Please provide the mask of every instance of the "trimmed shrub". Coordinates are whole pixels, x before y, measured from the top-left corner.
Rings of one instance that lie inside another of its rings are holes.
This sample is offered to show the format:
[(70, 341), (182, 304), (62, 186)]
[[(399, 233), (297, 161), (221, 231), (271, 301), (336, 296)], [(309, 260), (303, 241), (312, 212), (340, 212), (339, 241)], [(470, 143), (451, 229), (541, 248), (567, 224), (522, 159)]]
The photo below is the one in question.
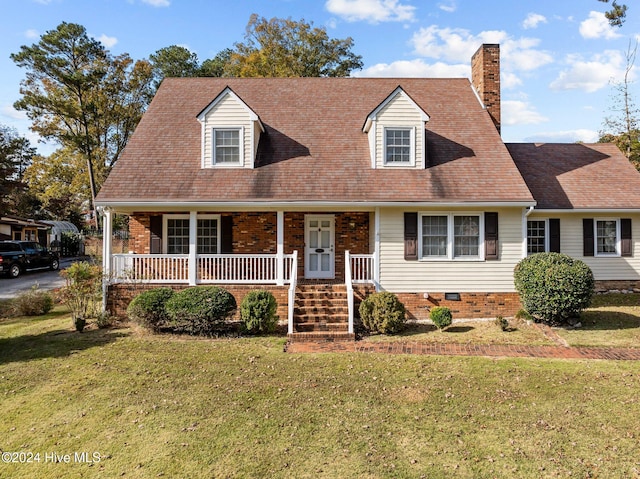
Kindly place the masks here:
[(514, 272), (514, 282), (524, 308), (533, 316), (549, 324), (555, 324), (560, 323), (568, 318), (578, 316), (583, 309), (589, 306), (594, 290), (594, 278), (591, 269), (583, 262), (559, 253), (538, 253), (521, 260), (516, 266)]
[(216, 286), (195, 286), (175, 293), (164, 305), (169, 319), (168, 325), (173, 331), (195, 335), (209, 335), (222, 328), (226, 320), (237, 308), (236, 300), (231, 293), (224, 289)]
[(115, 319), (108, 311), (104, 311), (97, 314), (96, 319), (96, 324), (99, 329), (104, 329), (109, 328), (114, 325)]
[(11, 306), (15, 316), (37, 316), (47, 314), (53, 307), (53, 300), (51, 295), (47, 292), (38, 289), (38, 285), (34, 285), (30, 290), (22, 293), (12, 300)]
[(447, 307), (442, 306), (433, 307), (430, 311), (430, 319), (439, 330), (442, 330), (452, 324), (452, 315), (451, 310)]
[(255, 334), (272, 332), (275, 328), (278, 319), (276, 315), (277, 307), (277, 303), (275, 298), (271, 292), (264, 290), (253, 290), (246, 294), (241, 303), (240, 313), (243, 329), (246, 332)]
[(370, 295), (361, 302), (359, 309), (360, 317), (365, 328), (372, 332), (377, 332), (385, 334), (393, 334), (399, 332), (404, 328), (406, 320), (406, 312), (404, 304), (398, 298), (395, 294), (388, 292), (378, 292)]
[(513, 318), (524, 321), (529, 321), (533, 320), (533, 318), (530, 313), (529, 313), (524, 309), (519, 309)]
[(168, 317), (165, 307), (166, 302), (174, 295), (174, 291), (170, 288), (163, 287), (148, 290), (141, 293), (132, 300), (127, 309), (127, 315), (129, 319), (145, 327), (157, 332), (167, 323)]
[(509, 327), (509, 323), (507, 319), (502, 316), (497, 316), (495, 320), (495, 324), (503, 331), (507, 331)]

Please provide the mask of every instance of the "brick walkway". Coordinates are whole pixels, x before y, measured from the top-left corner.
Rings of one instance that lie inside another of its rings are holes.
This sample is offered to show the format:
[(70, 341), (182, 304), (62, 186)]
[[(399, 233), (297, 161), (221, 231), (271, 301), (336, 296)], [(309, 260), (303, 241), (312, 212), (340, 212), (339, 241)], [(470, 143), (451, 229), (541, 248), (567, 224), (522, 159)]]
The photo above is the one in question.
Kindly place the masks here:
[(595, 359), (618, 360), (640, 360), (640, 348), (614, 348), (543, 346), (509, 345), (455, 344), (424, 343), (407, 341), (381, 342), (346, 341), (325, 341), (321, 342), (303, 341), (292, 341), (285, 346), (285, 350), (290, 353), (348, 352), (401, 354), (441, 355), (464, 356), (502, 357), (554, 358), (561, 359)]

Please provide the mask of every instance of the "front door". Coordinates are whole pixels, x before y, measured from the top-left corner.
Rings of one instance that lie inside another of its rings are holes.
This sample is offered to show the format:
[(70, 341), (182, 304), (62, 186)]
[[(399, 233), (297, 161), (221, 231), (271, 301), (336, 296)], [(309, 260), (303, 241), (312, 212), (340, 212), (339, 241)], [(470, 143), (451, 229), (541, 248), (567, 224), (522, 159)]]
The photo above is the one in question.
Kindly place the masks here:
[(305, 220), (305, 277), (311, 279), (333, 279), (335, 276), (334, 227), (334, 215), (306, 215)]

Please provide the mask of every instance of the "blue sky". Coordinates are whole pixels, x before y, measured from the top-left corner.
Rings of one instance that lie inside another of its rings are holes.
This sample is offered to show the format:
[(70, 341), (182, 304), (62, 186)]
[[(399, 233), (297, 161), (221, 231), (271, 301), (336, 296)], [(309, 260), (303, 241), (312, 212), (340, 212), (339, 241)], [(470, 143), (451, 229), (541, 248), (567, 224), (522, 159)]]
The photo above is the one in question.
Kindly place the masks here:
[[(470, 56), (483, 43), (500, 43), (502, 56), (502, 136), (508, 142), (533, 141), (596, 141), (605, 117), (611, 115), (613, 89), (610, 82), (621, 81), (625, 66), (625, 53), (629, 45), (640, 37), (640, 6), (631, 0), (627, 23), (621, 28), (610, 28), (603, 14), (607, 5), (595, 0), (232, 0), (0, 0), (0, 123), (12, 126), (35, 143), (38, 139), (29, 132), (29, 123), (24, 114), (13, 109), (25, 73), (8, 58), (22, 46), (36, 43), (41, 35), (63, 21), (81, 24), (114, 54), (126, 52), (134, 59), (146, 58), (160, 48), (174, 44), (184, 46), (196, 53), (201, 61), (243, 39), (247, 22), (252, 13), (267, 17), (304, 19), (327, 29), (329, 36), (337, 38), (353, 37), (355, 43), (353, 51), (363, 57), (364, 68), (353, 76), (395, 76), (458, 77), (470, 75)], [(639, 103), (640, 89), (634, 82), (631, 92)], [(44, 146), (39, 150), (47, 154), (53, 148)], [(640, 60), (631, 77), (635, 80)]]

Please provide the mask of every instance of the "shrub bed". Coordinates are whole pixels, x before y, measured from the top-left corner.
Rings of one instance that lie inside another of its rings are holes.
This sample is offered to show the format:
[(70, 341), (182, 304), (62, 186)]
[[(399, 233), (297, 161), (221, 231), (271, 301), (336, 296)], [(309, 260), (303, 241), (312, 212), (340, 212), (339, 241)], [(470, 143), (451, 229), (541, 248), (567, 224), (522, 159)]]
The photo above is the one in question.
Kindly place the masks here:
[(127, 315), (130, 320), (145, 327), (157, 332), (167, 325), (168, 317), (165, 306), (167, 301), (175, 294), (172, 289), (162, 287), (144, 291), (132, 300), (127, 309)]
[(165, 307), (168, 318), (168, 327), (176, 332), (197, 335), (210, 335), (222, 329), (226, 320), (237, 308), (236, 300), (230, 292), (217, 286), (195, 286), (175, 293), (165, 302)]
[(370, 332), (377, 332), (385, 334), (393, 334), (399, 332), (404, 328), (406, 320), (406, 312), (404, 304), (398, 298), (395, 294), (388, 292), (378, 292), (367, 296), (360, 304), (359, 311), (363, 326)]
[(538, 253), (521, 260), (516, 266), (514, 272), (514, 282), (524, 308), (535, 318), (550, 324), (560, 323), (568, 318), (578, 316), (583, 309), (589, 306), (594, 292), (594, 278), (591, 269), (583, 262), (559, 253)]
[(240, 315), (242, 322), (242, 329), (246, 332), (252, 334), (266, 333), (271, 332), (275, 329), (278, 319), (276, 315), (277, 307), (277, 303), (274, 296), (271, 292), (264, 290), (253, 290), (246, 294), (241, 303), (240, 310)]
[(436, 326), (440, 331), (452, 324), (452, 315), (451, 311), (448, 307), (438, 306), (431, 309), (430, 314), (430, 319)]

